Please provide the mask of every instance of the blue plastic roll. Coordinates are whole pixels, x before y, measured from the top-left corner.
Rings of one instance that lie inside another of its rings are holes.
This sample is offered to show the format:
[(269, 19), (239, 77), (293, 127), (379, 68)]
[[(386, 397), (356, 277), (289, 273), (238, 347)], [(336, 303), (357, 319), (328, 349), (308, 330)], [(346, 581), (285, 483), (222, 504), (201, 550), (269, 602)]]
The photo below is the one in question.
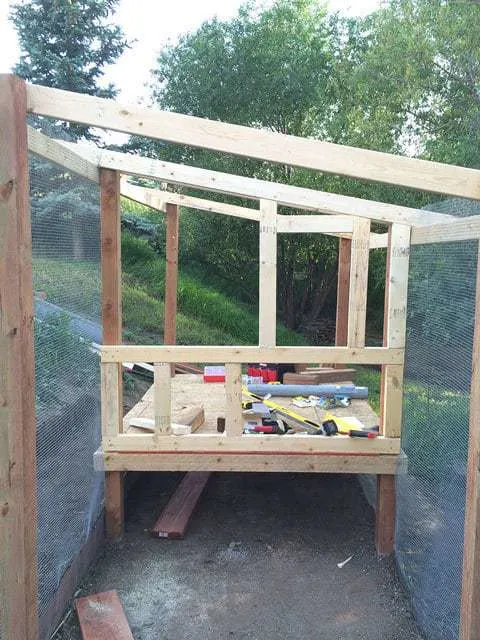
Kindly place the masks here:
[(356, 399), (363, 399), (368, 398), (368, 387), (360, 387), (353, 385), (340, 385), (330, 384), (308, 385), (261, 384), (254, 384), (247, 387), (249, 392), (263, 397), (268, 394), (275, 396), (283, 396), (287, 397), (316, 395), (321, 397), (335, 395), (345, 396)]

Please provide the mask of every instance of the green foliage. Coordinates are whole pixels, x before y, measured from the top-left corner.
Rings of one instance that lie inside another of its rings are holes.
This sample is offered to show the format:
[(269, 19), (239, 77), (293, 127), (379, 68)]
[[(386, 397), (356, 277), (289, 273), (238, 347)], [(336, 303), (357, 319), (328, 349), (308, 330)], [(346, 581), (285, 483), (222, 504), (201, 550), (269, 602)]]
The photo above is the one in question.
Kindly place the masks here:
[(362, 20), (349, 23), (349, 36), (342, 65), (344, 82), (342, 96), (348, 103), (357, 105), (359, 132), (366, 146), (370, 146), (381, 136), (387, 146), (389, 135), (392, 148), (402, 152), (407, 148), (410, 153), (422, 153), (431, 159), (474, 167), (479, 166), (480, 160), (479, 147), (480, 137), (478, 76), (480, 72), (480, 6), (474, 2), (452, 2), (448, 0), (391, 0), (386, 7)]
[(360, 386), (364, 386), (368, 387), (368, 401), (373, 410), (379, 415), (380, 409), (380, 386), (381, 374), (379, 369), (355, 364), (351, 366), (356, 369), (355, 385)]
[[(180, 312), (217, 332), (215, 343), (220, 338), (223, 344), (256, 344), (258, 340), (258, 318), (256, 309), (233, 300), (211, 287), (204, 284), (184, 270), (181, 265), (178, 286), (178, 305)], [(150, 300), (150, 306), (163, 300), (165, 279), (165, 262), (145, 240), (123, 233), (122, 240), (123, 267), (127, 276), (127, 284), (141, 290), (140, 296)], [(277, 328), (278, 344), (304, 344), (304, 340), (296, 333), (289, 331), (279, 323)], [(132, 307), (132, 314), (136, 314), (141, 305), (134, 306), (126, 303), (125, 308)]]
[(470, 396), (440, 387), (408, 381), (405, 386), (404, 405), (404, 425), (402, 445), (408, 456), (409, 472), (418, 477), (425, 477), (429, 482), (440, 480), (446, 469), (459, 465), (464, 468), (467, 452)]
[[(393, 0), (366, 18), (343, 18), (338, 15), (327, 15), (316, 0), (276, 0), (264, 6), (247, 3), (231, 21), (211, 20), (162, 51), (153, 75), (152, 96), (162, 108), (296, 135), (307, 136), (383, 151), (424, 156), (443, 161), (478, 166), (479, 130), (480, 7), (478, 3), (441, 0)], [(305, 330), (319, 319), (334, 313), (336, 242), (329, 238), (282, 237), (279, 241), (279, 314), (289, 327)], [(243, 301), (256, 300), (257, 233), (250, 224), (195, 212), (184, 217), (182, 235), (187, 238), (186, 253), (199, 269), (216, 274), (227, 291), (237, 290)], [(244, 159), (225, 157), (203, 150), (134, 140), (131, 145), (151, 155), (206, 167), (370, 199), (420, 207), (432, 200), (429, 196), (408, 190)], [(370, 273), (369, 312), (371, 331), (381, 332), (383, 309), (384, 252), (373, 252)]]
[[(10, 19), (16, 28), (21, 52), (20, 59), (13, 69), (16, 74), (36, 84), (109, 98), (115, 97), (117, 92), (113, 85), (103, 81), (105, 67), (115, 62), (128, 46), (121, 28), (110, 21), (118, 4), (118, 0), (22, 0), (12, 5)], [(66, 122), (53, 124), (47, 120), (36, 117), (33, 121), (34, 125), (49, 134), (76, 139), (84, 137), (97, 141), (99, 139), (84, 126)]]
[(10, 17), (17, 31), (21, 52), (20, 60), (15, 69), (15, 73), (34, 83), (105, 97), (115, 97), (116, 91), (111, 83), (105, 87), (98, 86), (104, 73), (104, 67), (115, 62), (127, 46), (121, 27), (109, 22), (118, 4), (118, 0), (77, 0), (73, 1), (51, 0), (24, 0), (12, 6)]
[(35, 292), (41, 292), (45, 294), (46, 300), (60, 306), (64, 306), (70, 310), (96, 322), (100, 316), (100, 269), (97, 263), (86, 261), (69, 262), (62, 259), (52, 259), (33, 257), (33, 287)]

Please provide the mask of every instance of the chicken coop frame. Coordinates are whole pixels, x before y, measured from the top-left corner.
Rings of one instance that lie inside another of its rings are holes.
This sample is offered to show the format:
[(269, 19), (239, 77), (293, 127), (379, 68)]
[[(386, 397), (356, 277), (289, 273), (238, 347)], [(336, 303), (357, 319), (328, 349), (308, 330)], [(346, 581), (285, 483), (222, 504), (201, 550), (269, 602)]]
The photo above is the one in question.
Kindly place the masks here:
[[(32, 273), (28, 165), (29, 150), (101, 185), (102, 315), (104, 342), (101, 354), (102, 386), (102, 449), (96, 455), (96, 465), (106, 471), (106, 527), (110, 536), (120, 532), (123, 525), (123, 472), (129, 470), (217, 470), (373, 473), (377, 475), (376, 543), (380, 553), (392, 551), (395, 513), (395, 477), (404, 463), (400, 449), (409, 257), (410, 245), (480, 239), (480, 215), (464, 218), (254, 179), (54, 140), (27, 126), (27, 115), (32, 114), (262, 160), (448, 195), (480, 200), (480, 171), (285, 135), (168, 112), (126, 107), (110, 100), (29, 84), (10, 74), (0, 77), (0, 574), (1, 633), (7, 639), (33, 640), (39, 636), (36, 608), (36, 475)], [(259, 345), (250, 346), (175, 346), (175, 332), (179, 205), (252, 220), (259, 223)], [(380, 436), (375, 440), (264, 435), (252, 439), (242, 434), (241, 397), (241, 365), (249, 362), (369, 364), (382, 366)], [(336, 347), (276, 347), (276, 250), (278, 233), (323, 233), (340, 237)], [(165, 344), (161, 346), (122, 346), (121, 318), (120, 195), (166, 212), (167, 224), (167, 266), (165, 300)], [(476, 315), (472, 369), (461, 628), (461, 640), (472, 640), (480, 636), (480, 613), (475, 604), (480, 596), (480, 510), (479, 506), (480, 402), (480, 280), (477, 276)], [(226, 433), (179, 436), (170, 434), (171, 410), (170, 399), (171, 363), (226, 363)], [(155, 433), (147, 436), (122, 432), (121, 367), (124, 360), (154, 362)], [(387, 264), (383, 347), (365, 347), (365, 333), (369, 251), (386, 246)], [(242, 197), (258, 202), (259, 207), (248, 208), (162, 190), (141, 188), (124, 182), (122, 175), (150, 177), (164, 183)], [(310, 212), (306, 215), (278, 215), (278, 204)], [(371, 222), (386, 224), (389, 233), (371, 233)]]

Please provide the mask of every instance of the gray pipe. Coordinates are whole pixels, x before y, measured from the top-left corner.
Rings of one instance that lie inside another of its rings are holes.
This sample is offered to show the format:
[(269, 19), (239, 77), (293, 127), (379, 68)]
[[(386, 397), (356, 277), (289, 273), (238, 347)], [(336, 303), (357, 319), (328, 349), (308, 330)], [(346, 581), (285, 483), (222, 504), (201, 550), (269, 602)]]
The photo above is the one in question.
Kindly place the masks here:
[(327, 396), (336, 394), (358, 399), (363, 398), (368, 398), (368, 387), (358, 387), (354, 385), (340, 385), (330, 384), (308, 385), (261, 384), (255, 384), (253, 385), (248, 385), (248, 391), (257, 395), (262, 396), (269, 394), (273, 396), (285, 396), (287, 397), (300, 395), (305, 396), (313, 395), (318, 396)]

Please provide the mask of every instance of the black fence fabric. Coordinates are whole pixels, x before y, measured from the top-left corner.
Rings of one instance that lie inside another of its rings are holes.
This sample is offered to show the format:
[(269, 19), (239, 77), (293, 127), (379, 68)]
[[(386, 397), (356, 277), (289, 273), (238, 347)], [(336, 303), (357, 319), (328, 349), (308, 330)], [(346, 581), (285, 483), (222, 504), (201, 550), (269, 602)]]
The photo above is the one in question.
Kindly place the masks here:
[(46, 614), (64, 575), (86, 542), (101, 513), (103, 501), (103, 475), (93, 471), (93, 454), (100, 444), (100, 398), (99, 357), (95, 345), (101, 343), (100, 304), (100, 266), (99, 187), (67, 172), (62, 168), (31, 154), (30, 171), (35, 328), (36, 413), (37, 429), (39, 609), (40, 621)]
[[(466, 483), (471, 363), (475, 308), (475, 297), (478, 242), (470, 241), (414, 246), (411, 251), (408, 304), (402, 447), (408, 457), (408, 473), (397, 476), (397, 505), (396, 556), (399, 570), (409, 591), (417, 620), (427, 640), (457, 640), (459, 627)], [(450, 208), (444, 203), (441, 208), (448, 213)]]

